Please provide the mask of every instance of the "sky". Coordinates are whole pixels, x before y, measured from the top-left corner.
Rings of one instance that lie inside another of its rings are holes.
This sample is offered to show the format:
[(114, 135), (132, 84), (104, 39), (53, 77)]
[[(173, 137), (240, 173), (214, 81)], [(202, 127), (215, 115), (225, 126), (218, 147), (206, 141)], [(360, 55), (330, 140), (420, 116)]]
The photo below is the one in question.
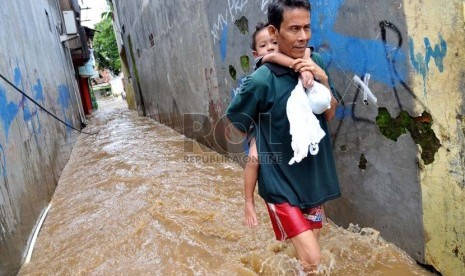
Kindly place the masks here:
[[(81, 8), (81, 24), (82, 26), (86, 26), (90, 28), (94, 28), (95, 24), (101, 21), (101, 14), (104, 12), (109, 10), (106, 0), (79, 0), (78, 2)], [(87, 7), (91, 8), (89, 9), (83, 9)], [(85, 21), (88, 20), (90, 21)]]

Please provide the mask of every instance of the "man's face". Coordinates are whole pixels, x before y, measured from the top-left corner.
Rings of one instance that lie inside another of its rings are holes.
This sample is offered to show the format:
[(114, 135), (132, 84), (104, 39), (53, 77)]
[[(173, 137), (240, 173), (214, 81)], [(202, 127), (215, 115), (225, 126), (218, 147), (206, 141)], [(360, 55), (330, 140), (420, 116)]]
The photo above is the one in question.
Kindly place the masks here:
[(307, 44), (311, 37), (310, 22), (310, 12), (303, 8), (294, 8), (292, 9), (286, 9), (283, 14), (283, 20), (278, 31), (274, 26), (270, 26), (269, 30), (272, 35), (276, 37), (278, 44), (278, 51), (293, 58), (303, 58)]

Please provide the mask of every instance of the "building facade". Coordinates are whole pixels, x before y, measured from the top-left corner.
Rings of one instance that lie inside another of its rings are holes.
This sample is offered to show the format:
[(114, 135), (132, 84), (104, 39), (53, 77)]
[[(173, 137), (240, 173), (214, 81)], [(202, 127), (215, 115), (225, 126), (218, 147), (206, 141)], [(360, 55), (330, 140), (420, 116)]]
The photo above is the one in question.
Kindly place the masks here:
[[(77, 66), (86, 60), (87, 51), (82, 46), (79, 25), (76, 19), (79, 15), (79, 6), (77, 1), (38, 0), (26, 0), (22, 1), (7, 1), (0, 10), (0, 73), (3, 77), (0, 81), (0, 275), (14, 275), (19, 270), (27, 252), (33, 233), (40, 218), (50, 201), (61, 173), (69, 157), (77, 136), (76, 132), (53, 118), (31, 101), (28, 97), (66, 123), (79, 129), (85, 120), (77, 79)], [(68, 11), (71, 21), (66, 21), (63, 11)], [(76, 30), (72, 31), (73, 23)]]

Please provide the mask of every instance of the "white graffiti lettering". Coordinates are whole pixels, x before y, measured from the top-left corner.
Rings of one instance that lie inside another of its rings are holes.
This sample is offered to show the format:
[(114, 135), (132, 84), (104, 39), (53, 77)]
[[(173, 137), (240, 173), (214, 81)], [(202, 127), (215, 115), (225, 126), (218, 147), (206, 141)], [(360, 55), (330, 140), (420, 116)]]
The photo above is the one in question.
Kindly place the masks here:
[(236, 14), (243, 11), (245, 4), (247, 4), (248, 0), (234, 0), (232, 1), (228, 0), (228, 5), (231, 16), (231, 20), (232, 19), (234, 18), (234, 14)]
[(270, 0), (262, 0), (261, 3), (261, 11), (265, 13), (266, 15), (267, 13), (267, 8), (269, 1)]
[(228, 0), (227, 3), (227, 10), (223, 13), (218, 15), (217, 21), (213, 24), (211, 31), (212, 34), (214, 38), (214, 42), (216, 45), (216, 41), (220, 41), (220, 33), (227, 24), (229, 21), (233, 21), (235, 16), (243, 11), (245, 6), (248, 2), (248, 0)]
[(226, 25), (228, 17), (228, 14), (224, 15), (227, 17), (225, 19), (222, 14), (219, 14), (217, 23), (213, 24), (213, 26), (211, 32), (214, 38), (214, 42), (216, 42), (217, 39), (219, 42), (219, 37), (218, 33), (222, 30), (224, 25)]
[(235, 97), (240, 91), (241, 90), (241, 86), (238, 87), (234, 89), (233, 88), (233, 93)]

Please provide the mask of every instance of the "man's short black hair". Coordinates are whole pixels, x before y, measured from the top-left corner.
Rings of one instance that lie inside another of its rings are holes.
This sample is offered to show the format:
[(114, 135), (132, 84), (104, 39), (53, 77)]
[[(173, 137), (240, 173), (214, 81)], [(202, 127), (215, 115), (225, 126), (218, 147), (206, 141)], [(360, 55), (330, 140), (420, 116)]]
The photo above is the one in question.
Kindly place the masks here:
[(311, 12), (311, 5), (309, 0), (273, 0), (268, 6), (268, 20), (269, 24), (275, 26), (279, 30), (281, 24), (283, 20), (283, 14), (286, 9), (299, 8), (303, 8)]
[(260, 22), (258, 22), (255, 28), (255, 30), (253, 34), (252, 33), (251, 49), (255, 51), (257, 50), (256, 47), (256, 37), (258, 33), (259, 32), (268, 27), (269, 25), (268, 23)]

